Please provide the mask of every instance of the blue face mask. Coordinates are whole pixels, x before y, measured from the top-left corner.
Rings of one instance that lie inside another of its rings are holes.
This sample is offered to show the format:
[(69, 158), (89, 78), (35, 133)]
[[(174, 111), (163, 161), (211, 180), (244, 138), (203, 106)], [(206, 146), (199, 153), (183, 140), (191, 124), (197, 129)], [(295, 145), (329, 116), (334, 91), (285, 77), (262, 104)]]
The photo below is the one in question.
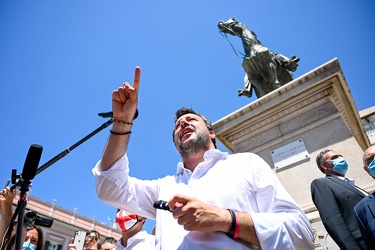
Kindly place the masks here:
[(375, 177), (375, 157), (368, 165), (368, 167), (367, 165), (370, 174), (374, 179)]
[(23, 245), (22, 250), (36, 250), (37, 246), (29, 242), (24, 242)]
[(348, 165), (346, 161), (343, 157), (339, 157), (333, 160), (332, 159), (333, 166), (334, 164), (333, 171), (334, 171), (341, 174), (345, 175), (348, 169)]

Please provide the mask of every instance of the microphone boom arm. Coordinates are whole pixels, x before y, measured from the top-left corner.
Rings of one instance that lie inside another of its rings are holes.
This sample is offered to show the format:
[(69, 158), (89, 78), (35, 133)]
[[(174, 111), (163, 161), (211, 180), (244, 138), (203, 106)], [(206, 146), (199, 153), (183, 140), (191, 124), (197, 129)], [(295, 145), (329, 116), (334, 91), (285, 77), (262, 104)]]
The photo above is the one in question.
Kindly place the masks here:
[(37, 170), (36, 174), (38, 174), (40, 173), (56, 162), (64, 157), (77, 147), (95, 135), (99, 132), (107, 127), (113, 123), (113, 119), (111, 118), (106, 122), (102, 124), (102, 125), (86, 136), (71, 146), (58, 154), (40, 167)]
[[(15, 245), (15, 250), (21, 250), (22, 246), (22, 229), (23, 225), (25, 208), (27, 204), (26, 193), (29, 189), (28, 189), (31, 184), (31, 181), (29, 181), (36, 176), (32, 176), (32, 173), (26, 172), (25, 174), (30, 180), (23, 180), (22, 178), (16, 179), (22, 176), (16, 174), (16, 170), (12, 170), (12, 184), (15, 184), (10, 188), (13, 189), (20, 187), (21, 192), (19, 200), (15, 211), (12, 216), (10, 224), (4, 238), (9, 239), (11, 234), (14, 223), (17, 217), (19, 222), (17, 226)], [(40, 173), (56, 162), (64, 157), (77, 147), (113, 123), (113, 112), (108, 112), (104, 113), (98, 114), (104, 118), (110, 118), (109, 120), (80, 140), (68, 148), (58, 154), (40, 167), (36, 169), (36, 175)], [(0, 247), (3, 247), (4, 242), (0, 242)], [(134, 118), (135, 119), (138, 115), (138, 109)], [(31, 157), (30, 159), (34, 160), (35, 157)], [(6, 183), (9, 184), (9, 181)]]

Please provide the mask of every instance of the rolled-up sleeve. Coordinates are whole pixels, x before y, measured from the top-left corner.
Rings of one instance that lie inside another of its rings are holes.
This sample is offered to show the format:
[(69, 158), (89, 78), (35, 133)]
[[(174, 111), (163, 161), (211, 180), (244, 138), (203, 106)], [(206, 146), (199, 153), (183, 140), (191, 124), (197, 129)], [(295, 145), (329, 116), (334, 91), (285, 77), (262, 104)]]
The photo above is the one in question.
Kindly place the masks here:
[(145, 217), (154, 219), (156, 217), (155, 210), (153, 207), (153, 202), (157, 200), (158, 194), (158, 181), (140, 180), (134, 177), (129, 177), (129, 163), (127, 155), (125, 154), (113, 164), (109, 170), (105, 171), (100, 171), (101, 159), (92, 170), (95, 177), (96, 192), (99, 199), (108, 204), (117, 208), (124, 209), (128, 211)]

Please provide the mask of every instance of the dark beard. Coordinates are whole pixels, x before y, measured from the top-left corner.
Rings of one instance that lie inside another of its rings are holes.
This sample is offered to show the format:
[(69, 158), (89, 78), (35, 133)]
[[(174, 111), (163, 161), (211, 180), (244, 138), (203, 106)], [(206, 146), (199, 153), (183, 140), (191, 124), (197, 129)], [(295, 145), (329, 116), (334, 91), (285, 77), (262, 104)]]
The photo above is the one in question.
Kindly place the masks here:
[(210, 139), (209, 134), (197, 134), (197, 138), (188, 142), (184, 143), (183, 142), (179, 142), (178, 146), (181, 157), (184, 158), (188, 157), (200, 151), (201, 150), (208, 150), (209, 148), (209, 143)]

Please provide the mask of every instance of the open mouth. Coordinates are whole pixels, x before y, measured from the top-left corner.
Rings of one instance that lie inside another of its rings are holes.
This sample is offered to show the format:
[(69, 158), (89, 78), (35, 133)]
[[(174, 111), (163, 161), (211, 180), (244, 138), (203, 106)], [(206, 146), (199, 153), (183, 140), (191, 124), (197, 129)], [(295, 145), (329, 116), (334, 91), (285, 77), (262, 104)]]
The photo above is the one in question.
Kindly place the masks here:
[(180, 141), (181, 140), (185, 137), (188, 136), (194, 132), (195, 131), (191, 128), (184, 128), (186, 129), (182, 130), (179, 136)]

